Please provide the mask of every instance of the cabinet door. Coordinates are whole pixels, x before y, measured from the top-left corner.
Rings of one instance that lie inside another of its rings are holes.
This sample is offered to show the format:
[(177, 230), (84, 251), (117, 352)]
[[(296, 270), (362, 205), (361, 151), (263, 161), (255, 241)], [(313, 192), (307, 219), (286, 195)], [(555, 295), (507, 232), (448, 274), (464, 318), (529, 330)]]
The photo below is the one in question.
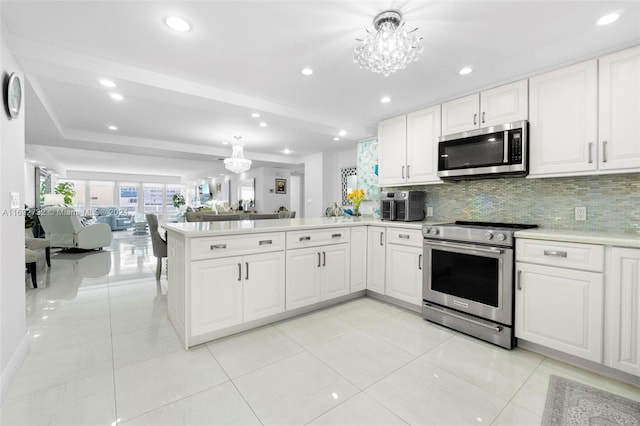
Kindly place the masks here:
[(350, 292), (360, 291), (366, 289), (367, 255), (367, 227), (365, 226), (351, 228), (350, 247)]
[(515, 329), (516, 337), (539, 344), (598, 363), (602, 362), (603, 326), (603, 274), (523, 263), (517, 262), (516, 307), (516, 320)]
[(602, 57), (599, 61), (599, 135), (600, 147), (599, 166), (601, 170), (611, 170), (640, 169), (640, 103), (640, 47), (636, 47)]
[(437, 138), (441, 135), (440, 130), (441, 122), (440, 109), (440, 105), (414, 112), (407, 115), (407, 157), (406, 183), (413, 183), (441, 182), (437, 175)]
[(379, 185), (400, 184), (406, 183), (406, 140), (407, 136), (406, 121), (406, 114), (398, 117), (393, 118), (380, 122), (378, 126), (378, 168)]
[(597, 165), (597, 60), (591, 60), (529, 79), (530, 97), (530, 175), (582, 174), (578, 172), (596, 171)]
[(416, 305), (421, 306), (423, 298), (422, 295), (422, 282), (423, 278), (422, 273), (422, 248), (413, 247), (394, 244), (388, 244), (386, 255), (386, 281), (385, 294)]
[(349, 277), (350, 273), (349, 268), (349, 244), (338, 244), (329, 246), (321, 247), (322, 258), (321, 279), (321, 300), (326, 300), (342, 296), (349, 294)]
[(611, 252), (610, 263), (607, 270), (606, 304), (606, 327), (607, 343), (605, 347), (607, 358), (607, 365), (640, 377), (640, 250), (612, 247)]
[(446, 102), (442, 104), (442, 135), (447, 135), (475, 129), (479, 128), (479, 94), (472, 95)]
[(290, 250), (286, 251), (286, 311), (316, 303), (320, 301), (320, 289), (319, 280), (321, 264), (321, 250), (315, 246), (311, 248)]
[(191, 319), (190, 331), (191, 336), (196, 336), (242, 323), (242, 278), (241, 273), (242, 257), (231, 257), (219, 259), (191, 262), (191, 293), (190, 297)]
[(367, 250), (367, 289), (382, 294), (385, 292), (385, 262), (386, 228), (370, 226), (368, 227)]
[(528, 84), (527, 80), (524, 80), (502, 86), (480, 93), (480, 127), (486, 127), (503, 124), (515, 121), (524, 120), (528, 119)]
[(268, 253), (244, 256), (243, 261), (244, 272), (243, 277), (243, 318), (245, 322), (284, 312), (285, 308), (285, 255), (283, 251)]

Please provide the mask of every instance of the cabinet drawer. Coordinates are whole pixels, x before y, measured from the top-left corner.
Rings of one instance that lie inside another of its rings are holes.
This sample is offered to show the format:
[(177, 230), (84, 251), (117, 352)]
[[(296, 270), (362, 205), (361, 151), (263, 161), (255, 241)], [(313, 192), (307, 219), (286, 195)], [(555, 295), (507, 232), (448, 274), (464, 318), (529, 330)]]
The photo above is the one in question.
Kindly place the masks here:
[(349, 242), (350, 233), (348, 228), (332, 228), (326, 229), (300, 231), (292, 231), (286, 233), (287, 249), (292, 249), (308, 247), (313, 247), (322, 245), (344, 243)]
[(284, 241), (284, 232), (278, 233), (253, 234), (249, 235), (235, 235), (214, 237), (194, 238), (191, 241), (191, 260), (197, 260), (219, 258), (238, 255), (284, 250), (285, 246)]
[(602, 272), (604, 268), (604, 246), (585, 244), (523, 239), (516, 239), (516, 259), (519, 261), (555, 266), (578, 269), (589, 271)]
[(398, 244), (416, 247), (422, 247), (423, 243), (423, 238), (422, 231), (418, 230), (398, 228), (387, 228), (387, 244)]

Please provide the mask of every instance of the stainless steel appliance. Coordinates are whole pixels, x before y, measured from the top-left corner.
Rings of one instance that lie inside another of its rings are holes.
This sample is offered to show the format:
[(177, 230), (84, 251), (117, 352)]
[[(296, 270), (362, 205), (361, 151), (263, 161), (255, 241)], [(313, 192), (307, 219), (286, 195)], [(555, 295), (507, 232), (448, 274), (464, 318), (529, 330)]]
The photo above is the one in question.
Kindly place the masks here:
[(524, 176), (528, 174), (528, 124), (526, 120), (440, 137), (438, 141), (438, 176), (443, 179), (457, 180), (496, 177), (505, 175), (518, 176)]
[(452, 224), (434, 226), (425, 224), (422, 229), (424, 238), (423, 307), (422, 312), (425, 319), (474, 336), (506, 348), (512, 348), (516, 343), (513, 331), (514, 311), (514, 271), (515, 251), (514, 232), (521, 229), (535, 228), (537, 225), (530, 225), (459, 221)]
[(381, 192), (381, 216), (382, 220), (400, 221), (419, 221), (423, 220), (424, 216), (425, 192), (421, 191), (408, 191), (384, 192)]

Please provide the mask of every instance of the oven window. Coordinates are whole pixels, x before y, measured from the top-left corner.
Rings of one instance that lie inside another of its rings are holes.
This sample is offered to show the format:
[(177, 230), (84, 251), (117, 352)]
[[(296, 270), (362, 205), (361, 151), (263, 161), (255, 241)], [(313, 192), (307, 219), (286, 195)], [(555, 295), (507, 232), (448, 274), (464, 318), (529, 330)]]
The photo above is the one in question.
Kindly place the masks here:
[(491, 306), (498, 307), (499, 265), (499, 260), (495, 258), (444, 251), (432, 249), (432, 281), (431, 286), (432, 290), (456, 296)]
[(504, 135), (503, 131), (493, 134), (470, 137), (460, 141), (444, 142), (440, 144), (439, 151), (440, 170), (447, 170), (489, 166), (494, 166), (504, 164), (504, 145), (503, 141)]

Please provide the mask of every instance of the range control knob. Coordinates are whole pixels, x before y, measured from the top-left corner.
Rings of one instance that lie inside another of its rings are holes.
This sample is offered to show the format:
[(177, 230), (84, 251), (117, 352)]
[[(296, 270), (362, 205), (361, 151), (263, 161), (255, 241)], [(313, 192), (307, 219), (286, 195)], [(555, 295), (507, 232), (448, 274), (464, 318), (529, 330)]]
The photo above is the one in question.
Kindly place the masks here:
[(487, 240), (491, 240), (493, 238), (493, 234), (491, 232), (487, 232), (484, 234), (484, 238)]
[(500, 233), (496, 235), (496, 239), (499, 241), (503, 241), (507, 238), (506, 237), (504, 234)]
[(430, 234), (434, 235), (438, 235), (439, 233), (438, 229), (436, 228), (431, 228), (429, 232)]

